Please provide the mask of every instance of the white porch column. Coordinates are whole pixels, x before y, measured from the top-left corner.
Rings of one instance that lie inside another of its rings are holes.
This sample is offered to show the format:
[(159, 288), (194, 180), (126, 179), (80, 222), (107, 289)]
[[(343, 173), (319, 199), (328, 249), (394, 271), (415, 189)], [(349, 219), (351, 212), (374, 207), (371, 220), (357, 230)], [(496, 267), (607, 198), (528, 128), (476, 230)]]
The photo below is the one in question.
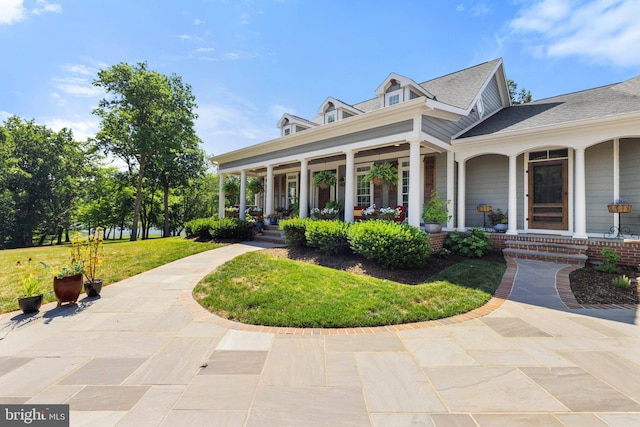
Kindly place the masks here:
[(515, 155), (509, 156), (508, 189), (508, 229), (506, 234), (511, 235), (517, 235), (517, 182), (516, 178), (517, 156)]
[[(613, 200), (616, 200), (620, 199), (620, 168), (619, 145), (619, 138), (614, 138), (613, 143)], [(619, 228), (619, 215), (613, 214), (613, 222), (614, 227)]]
[(409, 182), (408, 218), (408, 224), (416, 227), (420, 227), (421, 212), (420, 199), (421, 188), (420, 183), (420, 141), (410, 141), (410, 157), (409, 161), (410, 165)]
[(225, 209), (225, 202), (224, 181), (224, 174), (220, 173), (219, 174), (219, 198), (218, 211), (219, 211), (218, 215), (219, 219), (224, 217)]
[(344, 218), (345, 222), (353, 222), (354, 220), (355, 182), (355, 151), (345, 151), (346, 157), (345, 191), (345, 195)]
[(584, 148), (579, 148), (574, 150), (575, 156), (575, 184), (574, 182), (575, 192), (574, 221), (575, 226), (573, 238), (585, 239), (589, 237), (586, 234), (586, 186), (585, 157), (585, 152)]
[(308, 217), (309, 195), (309, 180), (308, 163), (308, 159), (301, 159), (300, 182), (299, 212), (300, 217), (304, 218)]
[(266, 196), (264, 216), (269, 215), (274, 213), (274, 182), (273, 169), (273, 165), (267, 165), (266, 188)]
[(447, 206), (448, 213), (449, 217), (446, 227), (449, 231), (454, 229), (454, 207), (453, 203), (456, 198), (454, 194), (455, 188), (455, 162), (454, 155), (453, 151), (447, 151), (447, 193), (446, 198), (451, 201)]
[(466, 199), (465, 201), (466, 177), (466, 160), (458, 162), (458, 186), (457, 209), (457, 228), (460, 232), (466, 230), (465, 219)]
[(246, 170), (241, 170), (240, 181), (240, 195), (239, 208), (240, 210), (239, 215), (240, 219), (246, 219), (246, 181), (247, 175)]

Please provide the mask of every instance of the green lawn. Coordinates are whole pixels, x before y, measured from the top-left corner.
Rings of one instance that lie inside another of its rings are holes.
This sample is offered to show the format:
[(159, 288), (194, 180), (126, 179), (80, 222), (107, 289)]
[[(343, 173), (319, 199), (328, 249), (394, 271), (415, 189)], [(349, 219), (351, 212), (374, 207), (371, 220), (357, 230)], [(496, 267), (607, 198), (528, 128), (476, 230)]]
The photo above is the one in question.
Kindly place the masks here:
[[(105, 284), (112, 283), (167, 263), (190, 255), (219, 247), (219, 245), (197, 242), (178, 237), (164, 239), (158, 238), (133, 242), (127, 241), (105, 241), (104, 250), (104, 261), (99, 268), (99, 276), (104, 279)], [(17, 298), (21, 293), (21, 270), (15, 265), (19, 261), (24, 264), (31, 257), (35, 276), (42, 278), (45, 302), (56, 301), (53, 292), (53, 274), (67, 263), (69, 251), (69, 245), (6, 250), (0, 250), (0, 269), (3, 273), (0, 277), (0, 312), (6, 312), (18, 309)], [(51, 267), (51, 271), (47, 271), (39, 265), (40, 260)]]
[(443, 318), (467, 312), (486, 303), (498, 287), (505, 269), (505, 265), (475, 259), (466, 261), (452, 267), (426, 283), (414, 286), (352, 274), (319, 266), (302, 263), (286, 259), (277, 259), (261, 253), (247, 253), (225, 264), (198, 284), (194, 291), (195, 298), (207, 309), (223, 317), (245, 323), (270, 326), (307, 327), (359, 327), (398, 324)]

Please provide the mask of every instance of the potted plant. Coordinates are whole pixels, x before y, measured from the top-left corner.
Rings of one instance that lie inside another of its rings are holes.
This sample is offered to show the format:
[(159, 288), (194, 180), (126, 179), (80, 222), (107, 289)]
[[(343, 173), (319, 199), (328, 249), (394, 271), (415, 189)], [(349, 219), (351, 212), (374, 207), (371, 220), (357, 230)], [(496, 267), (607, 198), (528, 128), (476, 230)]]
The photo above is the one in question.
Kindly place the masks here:
[(228, 195), (234, 195), (238, 193), (239, 191), (239, 182), (238, 178), (234, 176), (229, 176), (231, 177), (225, 177), (225, 178), (223, 186), (224, 193)]
[(247, 185), (247, 189), (255, 194), (264, 192), (264, 188), (263, 184), (261, 180), (256, 178), (253, 178), (248, 181)]
[(632, 204), (626, 200), (621, 198), (613, 201), (609, 204), (608, 205), (608, 209), (610, 213), (630, 213), (632, 210)]
[(314, 185), (322, 189), (325, 189), (335, 185), (337, 181), (336, 175), (333, 171), (325, 170), (326, 171), (321, 171), (315, 174), (313, 179)]
[(96, 227), (93, 233), (88, 236), (83, 245), (83, 260), (85, 268), (86, 268), (84, 285), (85, 291), (88, 297), (94, 297), (99, 296), (103, 285), (103, 279), (97, 277), (98, 267), (103, 262), (104, 253), (103, 249), (104, 231), (101, 227)]
[(491, 224), (497, 232), (506, 232), (507, 228), (508, 220), (508, 211), (503, 213), (499, 207), (496, 211), (491, 210), (488, 215)]
[(425, 223), (425, 230), (429, 233), (436, 233), (442, 231), (442, 224), (446, 223), (451, 217), (448, 213), (447, 205), (451, 202), (448, 200), (442, 200), (436, 190), (433, 190), (430, 198), (423, 208), (422, 217)]
[(374, 164), (363, 178), (364, 182), (372, 182), (376, 185), (380, 185), (387, 184), (392, 186), (397, 184), (398, 180), (398, 170), (391, 163), (385, 162), (386, 163)]
[(253, 217), (258, 218), (262, 216), (263, 212), (262, 208), (256, 207), (250, 207), (245, 210), (245, 215)]
[(239, 208), (231, 206), (225, 208), (225, 217), (238, 217), (239, 215)]
[(83, 252), (84, 243), (80, 236), (80, 233), (75, 233), (72, 239), (72, 243), (70, 251), (70, 261), (69, 265), (62, 268), (54, 277), (54, 292), (56, 296), (58, 306), (62, 305), (65, 301), (70, 305), (74, 305), (78, 298), (84, 284), (83, 276), (86, 270), (84, 265)]
[(280, 215), (276, 213), (277, 214), (270, 214), (266, 217), (269, 219), (269, 224), (272, 225), (277, 225), (280, 217)]
[(42, 280), (34, 275), (32, 263), (32, 259), (29, 258), (26, 266), (22, 265), (19, 260), (16, 266), (20, 269), (24, 268), (25, 270), (21, 280), (22, 284), (22, 295), (18, 297), (18, 303), (20, 308), (23, 312), (25, 314), (31, 313), (39, 311), (42, 304), (43, 295), (42, 292)]

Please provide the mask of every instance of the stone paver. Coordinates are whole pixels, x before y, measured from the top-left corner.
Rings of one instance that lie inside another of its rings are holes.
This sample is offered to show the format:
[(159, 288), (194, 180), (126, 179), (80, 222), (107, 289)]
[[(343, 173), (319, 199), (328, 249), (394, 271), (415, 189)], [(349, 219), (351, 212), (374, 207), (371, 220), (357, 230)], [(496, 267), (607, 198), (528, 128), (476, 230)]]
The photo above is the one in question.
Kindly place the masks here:
[(465, 315), (438, 321), (378, 328), (322, 329), (273, 328), (241, 324), (213, 316), (194, 301), (190, 292), (201, 278), (234, 256), (265, 247), (258, 244), (236, 244), (198, 254), (104, 288), (102, 298), (81, 300), (77, 307), (44, 306), (38, 314), (26, 316), (16, 312), (0, 315), (0, 403), (70, 403), (71, 426), (326, 426), (517, 426), (522, 425), (569, 426), (640, 426), (640, 327), (637, 307), (596, 309), (581, 306), (569, 298), (566, 288), (571, 267), (531, 260), (508, 260), (509, 268), (496, 295), (487, 305)]

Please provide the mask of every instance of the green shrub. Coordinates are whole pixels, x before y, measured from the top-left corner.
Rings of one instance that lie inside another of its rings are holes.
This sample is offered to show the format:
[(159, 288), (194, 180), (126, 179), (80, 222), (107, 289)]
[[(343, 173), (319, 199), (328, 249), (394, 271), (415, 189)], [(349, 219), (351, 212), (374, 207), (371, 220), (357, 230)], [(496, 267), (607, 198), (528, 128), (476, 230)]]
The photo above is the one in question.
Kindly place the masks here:
[(281, 220), (279, 223), (279, 228), (283, 231), (288, 245), (293, 246), (298, 246), (302, 247), (307, 245), (305, 234), (307, 226), (311, 223), (311, 219), (295, 218), (291, 218), (293, 219)]
[(213, 239), (230, 239), (247, 240), (254, 225), (248, 221), (235, 218), (221, 218), (214, 222), (210, 227), (209, 231)]
[(491, 239), (490, 235), (479, 228), (472, 228), (469, 232), (461, 233), (458, 231), (454, 231), (449, 233), (445, 242), (445, 247), (455, 254), (467, 257), (481, 257), (485, 255), (489, 252), (492, 239)]
[(386, 268), (411, 268), (423, 265), (431, 253), (431, 249), (427, 234), (415, 227), (405, 224), (383, 221), (363, 221), (351, 225), (348, 230), (348, 237), (351, 247), (354, 252), (374, 261)]
[(185, 229), (187, 237), (196, 237), (208, 240), (212, 239), (210, 229), (217, 220), (218, 222), (218, 218), (214, 217), (208, 218), (202, 218), (194, 219), (185, 223)]
[(348, 237), (349, 224), (341, 221), (315, 221), (307, 224), (305, 235), (307, 246), (313, 247), (323, 254), (334, 255), (349, 252), (350, 248)]
[(604, 264), (596, 266), (595, 269), (601, 272), (610, 273), (616, 273), (618, 270), (617, 263), (620, 261), (621, 257), (615, 250), (609, 247), (602, 247), (601, 254), (604, 258)]
[(631, 280), (625, 275), (621, 275), (621, 276), (613, 278), (612, 280), (612, 284), (616, 287), (622, 289), (627, 289), (629, 288), (631, 284)]

